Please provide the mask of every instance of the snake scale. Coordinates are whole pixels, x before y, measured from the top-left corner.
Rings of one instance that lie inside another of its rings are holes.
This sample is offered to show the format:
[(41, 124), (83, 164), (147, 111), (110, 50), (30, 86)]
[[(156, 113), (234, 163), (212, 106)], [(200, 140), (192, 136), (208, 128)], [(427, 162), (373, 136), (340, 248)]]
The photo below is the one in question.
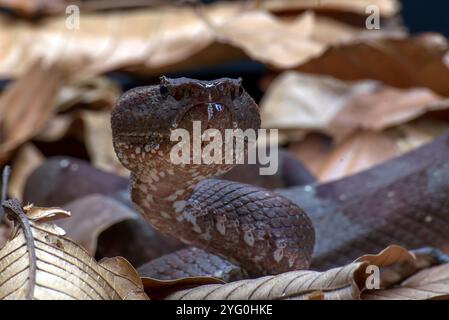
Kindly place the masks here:
[[(159, 85), (135, 88), (123, 94), (113, 111), (111, 119), (114, 147), (121, 163), (131, 171), (131, 197), (134, 207), (158, 230), (193, 246), (158, 258), (143, 266), (144, 274), (166, 279), (197, 275), (212, 275), (228, 280), (278, 273), (290, 270), (310, 268), (322, 270), (344, 264), (366, 253), (376, 253), (391, 244), (399, 244), (411, 249), (427, 246), (433, 246), (445, 250), (449, 250), (449, 207), (447, 203), (449, 188), (449, 134), (429, 145), (381, 165), (342, 180), (315, 186), (295, 187), (274, 192), (251, 185), (213, 178), (231, 169), (233, 165), (173, 165), (168, 154), (176, 142), (170, 141), (170, 133), (173, 128), (184, 128), (192, 134), (192, 121), (201, 121), (202, 129), (215, 128), (221, 131), (229, 128), (258, 129), (260, 125), (258, 106), (242, 87), (241, 81), (225, 78), (212, 81), (202, 81), (184, 78), (176, 79), (163, 78)], [(211, 103), (225, 107), (211, 116), (208, 110)]]

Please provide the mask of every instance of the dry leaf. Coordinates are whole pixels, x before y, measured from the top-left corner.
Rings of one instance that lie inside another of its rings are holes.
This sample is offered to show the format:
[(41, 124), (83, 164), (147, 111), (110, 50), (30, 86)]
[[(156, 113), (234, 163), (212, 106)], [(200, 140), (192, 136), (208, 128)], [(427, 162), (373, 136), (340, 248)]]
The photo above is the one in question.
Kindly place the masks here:
[(131, 1), (111, 0), (106, 1), (98, 0), (21, 0), (0, 0), (0, 6), (9, 8), (22, 15), (34, 17), (36, 16), (58, 14), (64, 13), (68, 5), (75, 5), (79, 7), (80, 11), (84, 12), (88, 11), (97, 10), (124, 9), (128, 8), (147, 7), (165, 5), (170, 2), (176, 3), (176, 0), (133, 0)]
[(338, 111), (344, 108), (350, 98), (365, 93), (369, 93), (374, 91), (378, 88), (379, 84), (372, 81), (362, 81), (354, 83), (348, 83), (329, 77), (302, 74), (297, 72), (286, 72), (276, 78), (266, 93), (260, 104), (261, 108), (261, 112), (262, 126), (266, 128), (315, 130), (325, 131), (330, 121), (334, 118)]
[(288, 150), (302, 163), (312, 172), (315, 177), (317, 177), (320, 171), (323, 164), (330, 152), (332, 147), (332, 142), (330, 138), (324, 135), (316, 133), (309, 133), (299, 142), (295, 142), (290, 144)]
[(410, 251), (414, 254), (416, 259), (413, 261), (406, 261), (391, 266), (387, 268), (382, 269), (381, 276), (380, 288), (384, 289), (393, 287), (399, 285), (403, 281), (413, 275), (422, 270), (430, 268), (439, 265), (449, 263), (449, 255), (437, 249), (430, 247), (424, 247), (422, 248)]
[(380, 14), (384, 17), (391, 17), (399, 13), (400, 3), (395, 0), (328, 0), (324, 1), (308, 0), (266, 0), (264, 1), (259, 1), (259, 6), (274, 12), (290, 10), (299, 10), (330, 11), (338, 11), (351, 12), (365, 16), (367, 6), (374, 5), (378, 7)]
[[(367, 5), (374, 5), (378, 6), (382, 16), (390, 17), (398, 13), (399, 7), (399, 3), (394, 0), (363, 0), (359, 1), (349, 0), (329, 0), (317, 2), (316, 0), (265, 0), (263, 1), (240, 1), (240, 4), (246, 6), (251, 5), (260, 9), (266, 9), (275, 12), (290, 10), (305, 10), (309, 9), (318, 10), (333, 10), (353, 12), (361, 15), (365, 15)], [(63, 12), (68, 4), (77, 4), (83, 12), (91, 10), (120, 9), (130, 7), (132, 8), (165, 5), (171, 2), (176, 4), (176, 0), (136, 0), (124, 2), (120, 1), (110, 1), (105, 2), (100, 0), (78, 1), (56, 0), (22, 0), (18, 1), (4, 0), (0, 0), (0, 6), (7, 7), (25, 15), (55, 14)]]
[(0, 299), (100, 299), (105, 300), (120, 299), (145, 299), (146, 295), (142, 291), (143, 286), (137, 275), (136, 271), (122, 258), (116, 258), (114, 264), (109, 261), (99, 264), (74, 242), (64, 236), (65, 231), (53, 224), (45, 222), (61, 216), (68, 216), (69, 212), (55, 208), (42, 208), (29, 206), (22, 209), (17, 200), (9, 200), (3, 204), (9, 215), (14, 221), (14, 232), (10, 239), (0, 251)]
[(344, 108), (339, 111), (332, 120), (329, 125), (331, 130), (341, 139), (345, 135), (350, 134), (357, 129), (364, 129), (380, 131), (393, 126), (408, 122), (421, 116), (428, 112), (449, 109), (449, 99), (444, 99), (426, 88), (419, 88), (406, 90), (402, 90), (386, 87), (372, 93), (362, 94), (351, 99)]
[(324, 45), (311, 39), (312, 32), (315, 27), (315, 22), (313, 13), (307, 12), (300, 16), (292, 22), (284, 22), (266, 12), (255, 11), (239, 15), (219, 25), (215, 26), (215, 30), (222, 41), (243, 49), (249, 56), (255, 59), (266, 63), (273, 64), (281, 68), (286, 68), (300, 64), (309, 59), (322, 53), (326, 49)]
[(80, 106), (91, 109), (112, 109), (115, 103), (118, 99), (121, 93), (121, 90), (118, 85), (114, 83), (106, 77), (83, 77), (72, 81), (67, 85), (62, 88), (58, 96), (57, 107), (58, 111), (66, 111), (75, 106)]
[(440, 34), (424, 34), (408, 38), (388, 38), (366, 39), (331, 47), (321, 56), (312, 60), (297, 69), (302, 72), (324, 74), (347, 80), (372, 79), (379, 80), (389, 85), (400, 88), (411, 87), (427, 87), (439, 94), (449, 97), (449, 87), (446, 82), (449, 77), (449, 62), (448, 41)]
[(45, 158), (44, 156), (34, 144), (30, 142), (22, 146), (14, 157), (12, 161), (12, 173), (10, 179), (8, 188), (9, 190), (9, 194), (12, 198), (16, 198), (22, 201), (22, 197), (28, 176), (39, 166), (44, 162)]
[(430, 142), (449, 129), (449, 124), (445, 122), (439, 122), (434, 120), (418, 119), (418, 120), (380, 132), (366, 131), (360, 131), (353, 134), (341, 142), (334, 145), (331, 151), (324, 155), (320, 162), (316, 160), (320, 165), (316, 175), (321, 183), (338, 179), (363, 171), (408, 152)]
[(86, 148), (92, 164), (99, 169), (100, 169), (127, 177), (130, 172), (121, 165), (114, 151), (112, 141), (112, 133), (110, 123), (110, 111), (96, 111), (83, 109), (78, 111), (56, 116), (49, 120), (46, 127), (42, 130), (36, 138), (36, 140), (48, 142), (52, 142), (60, 140), (66, 136), (70, 135), (81, 141)]
[(372, 290), (368, 291), (362, 295), (362, 299), (369, 300), (413, 300), (436, 299), (449, 299), (449, 263), (437, 266), (422, 270), (404, 281), (395, 287), (383, 290)]
[(58, 67), (54, 65), (49, 66), (45, 65), (41, 62), (37, 62), (19, 79), (8, 87), (4, 93), (0, 96), (0, 164), (8, 160), (11, 152), (20, 145), (35, 135), (45, 124), (54, 111), (56, 95), (64, 83), (65, 73)]
[[(35, 25), (16, 21), (12, 22), (0, 16), (0, 40), (4, 48), (0, 56), (0, 75), (6, 76), (22, 74), (27, 65), (37, 56), (42, 56), (48, 59), (57, 59), (69, 63), (75, 60), (85, 59), (84, 68), (78, 70), (79, 74), (88, 69), (90, 73), (98, 74), (128, 66), (146, 66), (152, 68), (161, 67), (182, 61), (207, 47), (213, 40), (213, 33), (191, 8), (170, 8), (164, 9), (112, 12), (98, 14), (92, 13), (83, 13), (82, 28), (74, 32), (65, 26), (65, 16), (60, 16), (43, 19), (37, 29)], [(235, 12), (235, 8), (221, 8), (214, 13), (217, 18), (227, 17)]]
[(110, 122), (110, 112), (107, 111), (103, 112), (97, 112), (84, 110), (80, 112), (79, 116), (82, 120), (84, 125), (84, 138), (85, 144), (91, 159), (91, 163), (97, 168), (125, 176), (129, 176), (129, 171), (123, 167), (123, 166), (119, 161), (114, 150), (112, 140), (112, 134)]
[(285, 21), (262, 9), (256, 10), (246, 9), (239, 3), (219, 3), (196, 10), (190, 7), (163, 7), (151, 10), (111, 12), (98, 14), (94, 13), (83, 13), (82, 27), (75, 32), (65, 27), (65, 17), (51, 17), (42, 20), (38, 28), (32, 24), (12, 22), (0, 16), (0, 38), (4, 44), (4, 49), (0, 55), (0, 75), (8, 76), (22, 74), (27, 65), (37, 56), (42, 56), (51, 61), (57, 59), (69, 64), (83, 62), (83, 67), (77, 73), (98, 74), (119, 69), (125, 69), (155, 75), (232, 60), (243, 57), (242, 49), (251, 57), (279, 68), (288, 68), (295, 67), (323, 53), (330, 43), (335, 44), (355, 39), (366, 32), (380, 34), (376, 30), (367, 32), (365, 28), (357, 28), (325, 18), (316, 19), (313, 12), (304, 13), (293, 20)]
[(408, 260), (413, 260), (414, 256), (404, 249), (398, 246), (390, 246), (378, 254), (363, 256), (353, 263), (323, 272), (311, 271), (293, 271), (273, 276), (268, 276), (256, 279), (238, 281), (225, 284), (209, 284), (190, 289), (177, 291), (168, 295), (165, 299), (185, 299), (189, 300), (212, 299), (240, 299), (244, 300), (253, 299), (275, 300), (280, 299), (336, 299), (340, 300), (359, 299), (361, 293), (365, 287), (365, 281), (371, 273), (366, 273), (366, 268), (370, 265), (375, 265), (381, 267)]
[(106, 229), (115, 224), (128, 219), (136, 219), (137, 215), (134, 211), (115, 200), (109, 197), (102, 195), (90, 195), (71, 202), (63, 207), (71, 213), (71, 217), (57, 222), (57, 224), (65, 230), (68, 236), (80, 245), (84, 247), (90, 255), (94, 256), (96, 251), (98, 236)]
[(10, 233), (11, 229), (10, 225), (2, 221), (2, 223), (0, 223), (0, 249), (6, 243)]
[(318, 173), (318, 179), (322, 182), (335, 180), (361, 171), (388, 160), (398, 155), (399, 151), (394, 140), (385, 133), (379, 132), (362, 131), (358, 132), (351, 136), (342, 143), (336, 146), (332, 152), (327, 156)]
[(308, 75), (295, 72), (286, 72), (274, 80), (261, 103), (262, 126), (270, 128), (312, 130), (318, 130), (330, 134), (339, 140), (343, 139), (353, 133), (358, 129), (363, 129), (379, 131), (413, 120), (429, 112), (449, 109), (449, 99), (445, 99), (424, 88), (415, 88), (403, 90), (385, 86), (373, 81), (344, 82), (331, 77), (323, 76)]

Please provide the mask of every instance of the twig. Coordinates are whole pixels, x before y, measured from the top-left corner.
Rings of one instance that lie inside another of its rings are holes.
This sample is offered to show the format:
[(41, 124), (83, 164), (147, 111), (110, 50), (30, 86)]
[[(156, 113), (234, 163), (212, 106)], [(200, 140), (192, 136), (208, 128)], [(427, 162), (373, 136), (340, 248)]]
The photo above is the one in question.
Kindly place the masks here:
[(2, 204), (3, 202), (7, 200), (7, 193), (9, 181), (11, 170), (9, 166), (5, 166), (2, 173), (2, 183), (0, 199), (0, 222), (3, 221), (4, 215), (4, 210)]

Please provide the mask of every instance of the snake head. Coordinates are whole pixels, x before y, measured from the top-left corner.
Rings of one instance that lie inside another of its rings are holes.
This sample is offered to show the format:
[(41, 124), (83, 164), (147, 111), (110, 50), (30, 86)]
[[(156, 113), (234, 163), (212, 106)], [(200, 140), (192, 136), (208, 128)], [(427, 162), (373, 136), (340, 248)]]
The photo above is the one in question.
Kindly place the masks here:
[(171, 149), (178, 142), (170, 140), (173, 130), (184, 129), (193, 137), (193, 122), (200, 123), (202, 132), (208, 129), (216, 129), (223, 133), (226, 129), (257, 130), (260, 126), (260, 119), (258, 106), (243, 88), (241, 79), (222, 78), (210, 81), (204, 81), (186, 78), (171, 79), (166, 77), (161, 77), (159, 85), (135, 88), (128, 91), (122, 95), (112, 113), (111, 121), (114, 145), (117, 154), (122, 163), (130, 170), (135, 171), (142, 162), (149, 160), (153, 162), (167, 160)]

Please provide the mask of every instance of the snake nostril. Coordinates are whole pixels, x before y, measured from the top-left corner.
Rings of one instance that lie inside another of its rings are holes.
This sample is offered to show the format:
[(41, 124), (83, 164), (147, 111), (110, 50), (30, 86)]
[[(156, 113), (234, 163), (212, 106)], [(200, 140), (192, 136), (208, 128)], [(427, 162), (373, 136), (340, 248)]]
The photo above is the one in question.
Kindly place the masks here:
[(166, 98), (168, 95), (168, 90), (167, 86), (162, 84), (159, 88), (161, 96), (164, 98)]

